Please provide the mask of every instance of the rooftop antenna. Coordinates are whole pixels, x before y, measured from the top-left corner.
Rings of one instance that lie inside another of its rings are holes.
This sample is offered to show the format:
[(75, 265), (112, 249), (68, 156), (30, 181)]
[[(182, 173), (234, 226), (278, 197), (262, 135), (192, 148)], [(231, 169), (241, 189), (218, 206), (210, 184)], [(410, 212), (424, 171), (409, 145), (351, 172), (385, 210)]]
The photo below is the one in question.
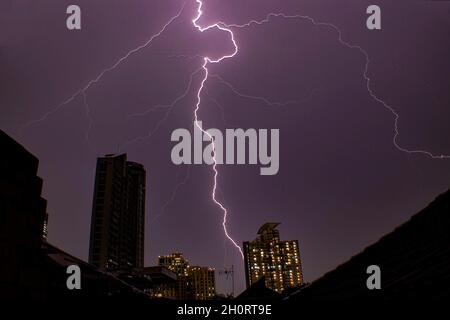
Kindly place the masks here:
[(219, 271), (219, 276), (224, 275), (225, 275), (227, 282), (231, 277), (232, 283), (232, 292), (231, 294), (233, 298), (234, 296), (235, 291), (234, 282), (234, 265), (232, 265), (231, 268), (224, 268), (224, 269)]

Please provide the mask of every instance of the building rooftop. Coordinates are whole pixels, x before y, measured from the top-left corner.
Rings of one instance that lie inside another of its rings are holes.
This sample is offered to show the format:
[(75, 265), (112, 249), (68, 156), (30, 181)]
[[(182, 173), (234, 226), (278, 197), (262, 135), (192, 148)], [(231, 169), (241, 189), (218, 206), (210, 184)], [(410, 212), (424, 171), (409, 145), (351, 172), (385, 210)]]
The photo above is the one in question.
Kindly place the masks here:
[(272, 230), (276, 228), (277, 226), (281, 224), (282, 223), (276, 222), (269, 222), (267, 223), (266, 223), (262, 226), (259, 229), (257, 233), (257, 234), (261, 234), (265, 232), (266, 231)]

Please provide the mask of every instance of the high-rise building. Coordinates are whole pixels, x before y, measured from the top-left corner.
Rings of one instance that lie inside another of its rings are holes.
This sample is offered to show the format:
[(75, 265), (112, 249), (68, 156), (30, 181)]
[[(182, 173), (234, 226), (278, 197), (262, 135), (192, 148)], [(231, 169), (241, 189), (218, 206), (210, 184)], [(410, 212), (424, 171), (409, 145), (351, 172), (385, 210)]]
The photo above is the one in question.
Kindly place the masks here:
[(303, 279), (298, 240), (284, 241), (280, 241), (280, 236), (277, 227), (280, 223), (265, 223), (258, 231), (258, 235), (255, 240), (244, 242), (245, 270), (247, 288), (264, 276), (266, 287), (280, 293), (285, 289), (301, 285), (303, 284)]
[(144, 167), (140, 164), (128, 161), (125, 153), (120, 155), (107, 155), (97, 160), (96, 174), (91, 223), (89, 262), (98, 267), (109, 270), (124, 270), (136, 267), (143, 267), (144, 255), (145, 200), (146, 180), (146, 173)]
[(204, 300), (212, 299), (215, 295), (215, 271), (213, 268), (196, 266), (190, 266), (188, 260), (183, 257), (182, 253), (177, 252), (164, 256), (159, 256), (158, 260), (159, 265), (167, 268), (177, 273), (178, 279), (176, 284), (169, 284), (161, 287), (160, 293), (162, 297), (178, 299), (183, 300), (183, 299)]

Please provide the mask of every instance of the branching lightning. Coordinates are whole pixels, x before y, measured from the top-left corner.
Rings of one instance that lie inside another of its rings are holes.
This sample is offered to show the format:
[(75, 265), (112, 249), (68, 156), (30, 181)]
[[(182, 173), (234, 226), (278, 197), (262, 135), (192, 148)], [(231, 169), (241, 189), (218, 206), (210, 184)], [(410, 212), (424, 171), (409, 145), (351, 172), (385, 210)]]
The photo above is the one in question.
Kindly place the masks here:
[(61, 103), (53, 109), (47, 112), (40, 118), (29, 122), (24, 124), (20, 130), (20, 134), (26, 128), (41, 122), (47, 119), (51, 115), (57, 112), (61, 108), (66, 105), (73, 101), (79, 95), (84, 93), (93, 85), (99, 82), (103, 78), (105, 74), (114, 70), (115, 69), (131, 56), (136, 53), (147, 47), (167, 29), (176, 19), (180, 17), (186, 5), (186, 1), (182, 7), (175, 16), (169, 19), (157, 33), (153, 35), (143, 44), (127, 52), (124, 56), (120, 58), (111, 66), (103, 70), (99, 73), (97, 77), (91, 80), (82, 88), (76, 92), (70, 97), (68, 99)]
[(337, 40), (342, 45), (350, 49), (357, 49), (364, 57), (366, 62), (364, 68), (363, 77), (366, 83), (366, 89), (372, 99), (381, 104), (394, 116), (394, 134), (392, 140), (394, 146), (400, 151), (410, 154), (421, 154), (429, 157), (433, 159), (450, 159), (450, 155), (436, 155), (428, 151), (419, 149), (415, 150), (411, 150), (401, 146), (398, 142), (398, 138), (400, 134), (398, 126), (400, 117), (393, 107), (381, 98), (375, 94), (371, 87), (371, 79), (368, 75), (370, 60), (368, 52), (358, 45), (352, 44), (343, 39), (342, 31), (334, 24), (325, 22), (319, 22), (309, 16), (301, 15), (289, 15), (282, 13), (269, 13), (264, 20), (252, 20), (243, 24), (226, 24), (222, 22), (217, 23), (226, 28), (244, 28), (249, 27), (252, 25), (262, 25), (270, 22), (270, 19), (277, 17), (287, 19), (303, 19), (308, 21), (318, 27), (322, 26), (330, 28), (336, 32), (338, 36)]
[(238, 47), (231, 29), (222, 26), (217, 23), (203, 27), (202, 27), (197, 23), (203, 14), (202, 7), (203, 9), (203, 0), (196, 0), (198, 5), (197, 12), (197, 16), (192, 21), (195, 27), (202, 33), (208, 30), (215, 28), (226, 32), (230, 35), (234, 48), (233, 52), (229, 55), (225, 55), (217, 59), (212, 59), (209, 57), (205, 56), (203, 65), (204, 75), (197, 93), (197, 101), (194, 112), (194, 124), (208, 137), (211, 142), (212, 150), (214, 178), (213, 179), (213, 188), (211, 196), (213, 201), (223, 212), (223, 219), (222, 224), (225, 235), (240, 252), (242, 259), (244, 259), (244, 255), (242, 249), (230, 235), (227, 230), (227, 221), (228, 211), (220, 201), (216, 197), (218, 173), (214, 139), (212, 136), (199, 125), (199, 120), (198, 113), (202, 100), (201, 95), (209, 76), (208, 64), (216, 64), (226, 59), (234, 57), (238, 52)]
[[(259, 21), (253, 20), (241, 25), (235, 24), (226, 24), (220, 21), (202, 28), (198, 23), (203, 13), (203, 0), (196, 0), (198, 5), (197, 16), (193, 21), (194, 26), (201, 32), (214, 28), (224, 31), (229, 33), (234, 46), (234, 50), (232, 54), (222, 56), (221, 58), (214, 60), (208, 57), (204, 57), (203, 69), (205, 74), (197, 94), (197, 102), (194, 113), (195, 117), (195, 124), (203, 133), (207, 135), (211, 143), (213, 151), (213, 161), (214, 181), (212, 193), (212, 200), (220, 207), (224, 214), (223, 223), (223, 228), (226, 236), (240, 252), (243, 258), (243, 253), (241, 249), (232, 238), (228, 235), (226, 224), (228, 211), (216, 197), (218, 172), (217, 167), (217, 162), (215, 156), (215, 146), (213, 137), (198, 124), (198, 113), (202, 101), (201, 98), (202, 92), (210, 75), (208, 65), (219, 63), (225, 59), (234, 57), (238, 52), (238, 48), (232, 28), (243, 28), (251, 26), (252, 24), (261, 25), (269, 22), (271, 17), (280, 17), (286, 19), (306, 19), (316, 26), (324, 26), (333, 29), (338, 35), (338, 40), (340, 44), (350, 49), (357, 49), (364, 57), (366, 61), (363, 74), (366, 84), (367, 90), (372, 99), (381, 104), (394, 115), (394, 135), (392, 139), (393, 144), (399, 150), (411, 154), (420, 154), (428, 156), (434, 159), (448, 159), (450, 156), (446, 155), (437, 155), (425, 150), (410, 150), (401, 146), (398, 142), (399, 132), (398, 126), (399, 118), (399, 114), (386, 102), (375, 94), (371, 87), (371, 79), (368, 75), (370, 60), (368, 53), (361, 46), (348, 43), (343, 39), (342, 32), (338, 27), (331, 23), (319, 22), (309, 16), (301, 15), (288, 15), (281, 13), (269, 13), (265, 19)], [(240, 93), (231, 85), (216, 75), (211, 75), (211, 77), (215, 77), (219, 79), (235, 93), (244, 98), (258, 99), (271, 106), (280, 106), (292, 103), (288, 102), (284, 104), (272, 102), (264, 98), (247, 95)]]
[[(191, 90), (194, 76), (202, 72), (204, 73), (196, 94), (196, 101), (193, 118), (194, 125), (206, 135), (211, 142), (213, 159), (213, 187), (211, 193), (211, 197), (215, 205), (219, 207), (223, 214), (222, 226), (227, 239), (239, 250), (240, 254), (244, 259), (243, 250), (228, 233), (227, 227), (228, 209), (217, 198), (219, 173), (217, 166), (214, 138), (200, 126), (198, 114), (202, 104), (202, 96), (206, 93), (205, 86), (210, 78), (215, 78), (230, 89), (233, 93), (243, 98), (257, 100), (262, 102), (269, 106), (280, 107), (298, 103), (300, 101), (274, 102), (265, 98), (242, 93), (218, 75), (211, 74), (208, 67), (228, 59), (235, 57), (239, 50), (233, 30), (269, 23), (272, 18), (295, 19), (301, 19), (309, 21), (315, 26), (328, 28), (336, 32), (338, 42), (349, 49), (357, 50), (365, 57), (365, 66), (362, 74), (366, 85), (367, 92), (373, 100), (379, 103), (394, 116), (394, 133), (392, 141), (397, 150), (410, 154), (419, 154), (427, 156), (433, 159), (450, 159), (450, 155), (437, 155), (425, 150), (411, 150), (401, 146), (398, 142), (400, 133), (398, 125), (400, 116), (392, 107), (375, 93), (371, 86), (371, 79), (368, 74), (370, 59), (367, 51), (358, 45), (352, 44), (344, 40), (341, 30), (332, 23), (319, 22), (309, 16), (301, 15), (289, 15), (282, 13), (269, 13), (263, 20), (252, 20), (243, 24), (227, 24), (221, 21), (203, 27), (198, 23), (203, 14), (204, 0), (195, 0), (197, 7), (196, 14), (192, 21), (195, 28), (202, 33), (211, 29), (217, 29), (228, 34), (233, 45), (233, 51), (216, 59), (205, 56), (195, 56), (191, 57), (183, 55), (173, 56), (168, 58), (201, 58), (203, 62), (200, 68), (191, 74), (188, 85), (183, 93), (174, 100), (171, 104), (154, 106), (142, 113), (130, 115), (129, 117), (144, 116), (149, 113), (159, 109), (167, 110), (164, 117), (157, 122), (155, 126), (145, 137), (141, 137), (125, 143), (124, 147), (130, 143), (153, 136), (163, 122), (168, 118), (171, 111)], [(66, 100), (44, 114), (41, 118), (28, 122), (22, 126), (20, 132), (29, 127), (43, 121), (66, 105), (75, 100), (81, 94), (89, 123), (86, 134), (86, 138), (89, 143), (89, 135), (94, 122), (87, 100), (86, 93), (93, 85), (98, 83), (106, 74), (114, 70), (132, 55), (147, 47), (167, 29), (176, 19), (180, 17), (186, 5), (187, 0), (177, 14), (168, 20), (157, 33), (153, 35), (143, 44), (129, 51), (111, 66), (101, 71), (98, 76), (91, 80), (83, 87)], [(189, 178), (189, 171), (187, 171), (185, 179), (178, 183), (170, 198), (162, 207), (161, 214), (165, 211), (166, 207), (173, 201), (179, 188), (185, 184)], [(222, 106), (211, 97), (207, 97), (211, 99), (223, 112)]]

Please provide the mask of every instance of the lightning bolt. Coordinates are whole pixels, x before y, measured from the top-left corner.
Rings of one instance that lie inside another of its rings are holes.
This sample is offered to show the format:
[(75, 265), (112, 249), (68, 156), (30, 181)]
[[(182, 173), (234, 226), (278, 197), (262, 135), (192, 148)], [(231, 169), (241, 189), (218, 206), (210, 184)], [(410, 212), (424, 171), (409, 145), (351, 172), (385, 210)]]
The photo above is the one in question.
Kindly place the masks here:
[[(174, 106), (184, 98), (190, 92), (193, 76), (202, 71), (204, 75), (201, 80), (196, 96), (196, 102), (194, 112), (194, 125), (209, 138), (212, 147), (213, 163), (213, 186), (210, 197), (223, 213), (222, 227), (227, 238), (239, 251), (243, 259), (244, 257), (242, 249), (228, 233), (227, 226), (228, 210), (217, 198), (219, 173), (217, 166), (214, 138), (200, 126), (198, 113), (202, 104), (202, 97), (206, 84), (210, 78), (216, 78), (229, 88), (233, 92), (243, 98), (258, 100), (270, 106), (283, 106), (296, 103), (298, 101), (278, 102), (273, 102), (266, 98), (248, 95), (240, 92), (233, 86), (217, 75), (210, 74), (208, 67), (213, 64), (217, 64), (227, 59), (235, 57), (239, 50), (233, 30), (249, 27), (253, 25), (262, 25), (270, 22), (271, 18), (296, 19), (304, 19), (319, 27), (326, 27), (336, 32), (339, 43), (349, 49), (357, 50), (365, 57), (365, 64), (363, 75), (368, 93), (373, 100), (380, 104), (394, 116), (394, 133), (392, 141), (397, 150), (410, 154), (419, 154), (427, 156), (433, 159), (450, 159), (449, 155), (437, 155), (425, 150), (411, 150), (401, 146), (397, 141), (400, 135), (399, 126), (400, 117), (394, 108), (376, 94), (371, 87), (371, 79), (368, 74), (370, 60), (368, 52), (358, 45), (352, 44), (344, 40), (341, 30), (335, 24), (324, 22), (319, 22), (309, 16), (301, 15), (289, 15), (282, 13), (269, 13), (263, 20), (252, 20), (243, 24), (227, 24), (221, 21), (203, 27), (198, 23), (203, 14), (203, 0), (195, 0), (197, 5), (197, 13), (192, 22), (195, 28), (202, 33), (211, 29), (217, 29), (229, 34), (234, 48), (232, 52), (215, 59), (205, 56), (200, 56), (203, 61), (202, 66), (192, 74), (186, 90), (169, 105), (158, 105), (146, 111), (142, 114), (136, 114), (130, 116), (141, 116), (158, 109), (167, 109), (165, 116), (147, 136), (152, 136), (158, 129), (162, 122), (166, 120)], [(21, 133), (27, 128), (43, 121), (66, 105), (75, 100), (81, 94), (89, 123), (85, 138), (89, 140), (89, 134), (93, 125), (93, 121), (87, 100), (86, 93), (92, 86), (96, 84), (108, 73), (114, 70), (131, 56), (146, 48), (166, 30), (176, 19), (180, 17), (186, 5), (186, 1), (176, 15), (169, 19), (156, 34), (152, 35), (145, 43), (129, 51), (111, 66), (103, 70), (93, 79), (67, 99), (38, 119), (25, 123), (20, 129)], [(177, 191), (187, 180), (189, 176), (189, 171), (184, 180), (178, 184), (166, 206), (173, 200)], [(171, 58), (189, 58), (188, 56), (178, 55)], [(221, 107), (217, 101), (213, 100), (220, 109)]]
[(218, 22), (219, 25), (230, 30), (233, 28), (245, 28), (254, 25), (262, 25), (270, 22), (270, 19), (277, 17), (287, 19), (302, 19), (311, 22), (314, 26), (321, 27), (321, 26), (329, 28), (333, 30), (337, 33), (338, 37), (337, 39), (340, 44), (350, 49), (356, 49), (365, 57), (365, 65), (363, 73), (363, 77), (366, 83), (366, 88), (368, 93), (373, 100), (379, 103), (393, 115), (394, 119), (394, 134), (392, 140), (393, 145), (400, 151), (410, 154), (419, 154), (427, 156), (433, 159), (450, 159), (450, 155), (443, 155), (445, 154), (438, 155), (426, 150), (415, 149), (411, 150), (402, 146), (397, 142), (400, 135), (398, 123), (399, 125), (400, 116), (396, 110), (376, 94), (371, 87), (371, 79), (368, 75), (368, 73), (370, 62), (370, 58), (368, 52), (359, 45), (352, 44), (344, 40), (342, 32), (336, 25), (326, 22), (319, 22), (310, 16), (302, 15), (289, 15), (282, 13), (269, 13), (263, 20), (251, 20), (243, 24), (227, 24), (223, 22)]
[[(197, 95), (197, 102), (194, 114), (195, 124), (198, 128), (210, 138), (212, 144), (214, 159), (214, 185), (212, 193), (212, 199), (220, 208), (224, 213), (222, 225), (226, 236), (239, 251), (243, 259), (243, 253), (240, 247), (229, 235), (226, 227), (228, 211), (216, 198), (217, 182), (218, 175), (216, 158), (215, 157), (215, 145), (212, 136), (201, 128), (198, 123), (198, 112), (201, 102), (201, 94), (208, 77), (208, 70), (207, 65), (221, 62), (222, 60), (233, 57), (237, 54), (238, 48), (234, 36), (231, 30), (218, 24), (210, 25), (206, 27), (202, 27), (197, 23), (203, 13), (202, 11), (203, 3), (201, 0), (196, 0), (198, 6), (197, 15), (192, 21), (195, 27), (202, 33), (212, 28), (216, 28), (222, 31), (228, 32), (231, 37), (234, 46), (234, 50), (232, 54), (223, 56), (218, 59), (212, 59), (208, 57), (202, 57), (204, 62), (201, 68), (205, 71), (205, 75), (201, 82)], [(83, 102), (89, 122), (88, 128), (85, 137), (89, 140), (89, 133), (92, 128), (93, 122), (89, 106), (87, 102), (86, 93), (93, 85), (98, 83), (106, 74), (114, 70), (132, 55), (147, 47), (167, 29), (176, 19), (180, 17), (185, 7), (187, 2), (184, 2), (183, 6), (176, 15), (169, 19), (157, 33), (151, 36), (149, 40), (143, 44), (127, 52), (124, 56), (120, 58), (111, 66), (101, 71), (98, 76), (91, 80), (83, 87), (66, 100), (47, 112), (41, 117), (24, 124), (20, 129), (19, 136), (27, 128), (44, 121), (50, 116), (60, 110), (61, 108), (75, 100), (81, 94), (83, 97)], [(192, 78), (197, 71), (192, 74), (186, 91), (169, 105), (159, 105), (141, 114), (130, 115), (137, 116), (143, 115), (160, 108), (168, 108), (164, 118), (157, 123), (155, 128), (148, 133), (147, 137), (153, 136), (160, 126), (162, 122), (166, 120), (174, 106), (183, 98), (187, 95), (191, 86)], [(126, 143), (132, 143), (143, 138), (141, 137)], [(180, 58), (186, 56), (175, 56), (175, 58)]]
[[(203, 0), (196, 0), (198, 6), (197, 11), (197, 15), (192, 21), (195, 27), (201, 32), (215, 28), (228, 33), (234, 46), (234, 50), (231, 54), (223, 56), (215, 60), (205, 56), (203, 65), (204, 75), (197, 93), (197, 101), (194, 112), (195, 125), (210, 139), (212, 147), (214, 180), (213, 189), (211, 195), (213, 201), (223, 212), (223, 228), (226, 236), (241, 253), (242, 258), (244, 258), (243, 253), (240, 247), (228, 234), (226, 226), (228, 211), (216, 196), (218, 175), (217, 162), (215, 156), (215, 146), (213, 137), (198, 124), (198, 112), (202, 102), (201, 98), (205, 85), (208, 80), (210, 75), (208, 65), (211, 64), (216, 64), (226, 59), (233, 58), (238, 52), (238, 47), (232, 29), (249, 27), (254, 24), (259, 25), (269, 23), (271, 18), (276, 17), (280, 17), (286, 19), (302, 19), (307, 20), (317, 27), (325, 27), (330, 28), (336, 32), (338, 36), (337, 40), (342, 45), (350, 49), (356, 49), (365, 57), (365, 65), (363, 73), (363, 77), (366, 83), (366, 89), (372, 99), (381, 104), (394, 116), (394, 134), (392, 140), (394, 146), (400, 151), (410, 154), (420, 154), (428, 156), (433, 159), (450, 159), (449, 155), (437, 155), (425, 150), (411, 150), (401, 146), (398, 142), (398, 138), (400, 134), (398, 126), (400, 117), (394, 108), (376, 94), (371, 87), (371, 79), (368, 74), (370, 60), (368, 52), (358, 45), (352, 44), (343, 39), (342, 31), (335, 24), (324, 22), (319, 22), (309, 16), (301, 15), (289, 15), (281, 13), (269, 13), (264, 20), (252, 20), (244, 24), (226, 24), (220, 21), (205, 27), (200, 26), (198, 22), (203, 14)], [(242, 97), (247, 98), (260, 100), (271, 106), (280, 106), (292, 103), (288, 102), (284, 104), (277, 102), (272, 102), (267, 99), (243, 94), (238, 91), (231, 85), (216, 75), (211, 76), (217, 78), (231, 89), (235, 93)]]
[(214, 174), (213, 181), (213, 189), (211, 195), (213, 202), (222, 210), (223, 214), (222, 226), (225, 234), (228, 239), (240, 252), (242, 259), (244, 259), (244, 255), (241, 248), (229, 234), (227, 228), (227, 223), (228, 211), (222, 203), (216, 198), (217, 186), (218, 182), (217, 182), (219, 173), (217, 169), (217, 164), (214, 138), (199, 125), (199, 119), (198, 114), (202, 101), (202, 93), (209, 76), (209, 72), (208, 65), (220, 63), (222, 61), (234, 57), (238, 52), (238, 47), (231, 29), (223, 26), (218, 23), (216, 23), (203, 27), (197, 23), (203, 14), (202, 7), (203, 9), (203, 0), (195, 0), (198, 5), (197, 12), (197, 16), (192, 21), (193, 25), (202, 33), (213, 28), (229, 33), (234, 49), (231, 54), (225, 55), (217, 59), (213, 59), (207, 56), (203, 57), (204, 61), (202, 67), (204, 71), (204, 76), (200, 84), (197, 94), (197, 101), (194, 112), (194, 123), (198, 129), (202, 131), (207, 136), (211, 142), (212, 150), (213, 166), (212, 166)]

